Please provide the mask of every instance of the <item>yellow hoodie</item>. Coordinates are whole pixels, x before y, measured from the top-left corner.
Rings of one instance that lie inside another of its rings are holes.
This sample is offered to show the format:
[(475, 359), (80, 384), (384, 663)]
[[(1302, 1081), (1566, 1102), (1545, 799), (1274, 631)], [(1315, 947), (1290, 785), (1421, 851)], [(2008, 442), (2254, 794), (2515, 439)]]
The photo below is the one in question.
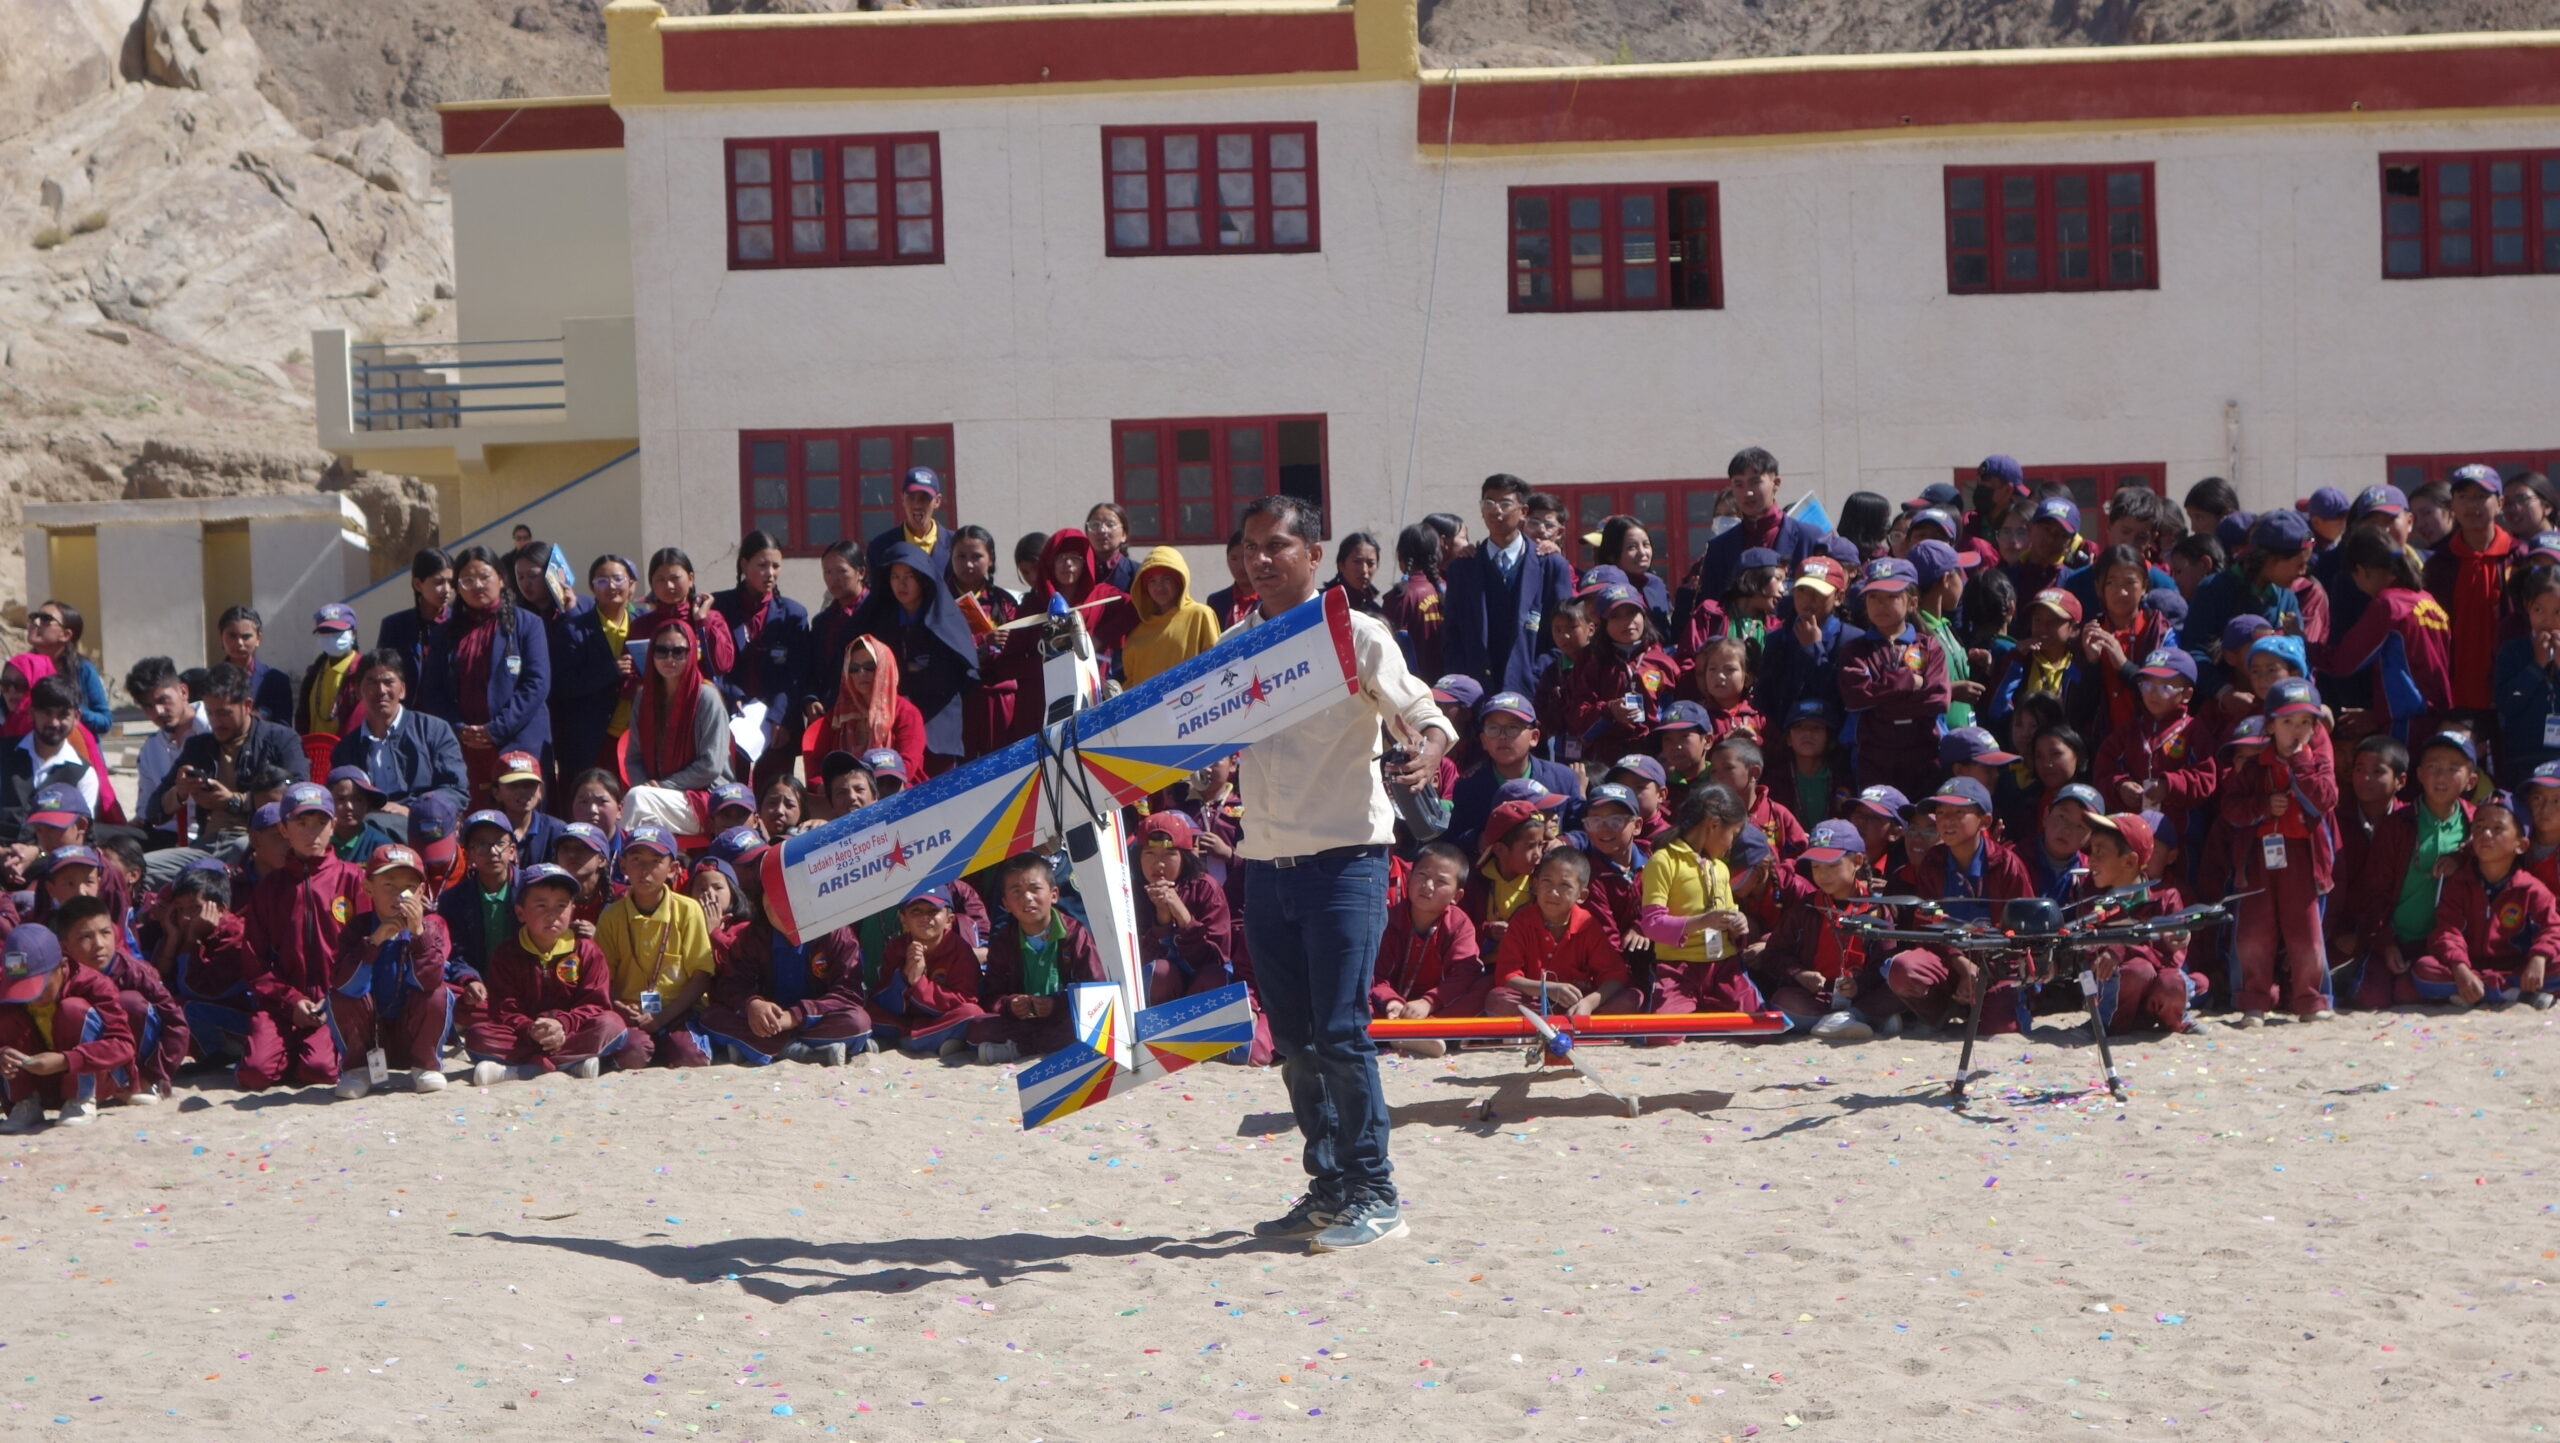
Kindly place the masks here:
[[(1180, 550), (1170, 546), (1157, 546), (1146, 555), (1132, 584), (1132, 599), (1140, 621), (1122, 647), (1121, 656), (1126, 682), (1135, 685), (1207, 649), (1219, 639), (1222, 630), (1212, 610), (1189, 595), (1190, 573)], [(1181, 580), (1183, 590), (1173, 607), (1159, 610), (1149, 593), (1149, 577), (1166, 570)]]

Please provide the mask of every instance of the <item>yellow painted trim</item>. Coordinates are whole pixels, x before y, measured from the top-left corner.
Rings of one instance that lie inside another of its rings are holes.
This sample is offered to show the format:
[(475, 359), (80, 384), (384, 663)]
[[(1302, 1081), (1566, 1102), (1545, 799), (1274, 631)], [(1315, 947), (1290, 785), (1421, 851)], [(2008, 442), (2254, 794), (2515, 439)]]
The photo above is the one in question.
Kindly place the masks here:
[(1873, 129), (1738, 136), (1661, 137), (1616, 141), (1545, 142), (1516, 144), (1462, 143), (1447, 147), (1423, 138), (1416, 151), (1434, 159), (1445, 151), (1456, 160), (1678, 151), (1732, 150), (1870, 143), (1899, 139), (1935, 142), (1947, 139), (2111, 133), (2123, 134), (2342, 124), (2388, 125), (2531, 119), (2560, 119), (2560, 105), (2541, 107), (2505, 107), (2453, 110), (2304, 112), (2295, 114), (2001, 123), (1936, 126), (1915, 125)]
[(453, 101), (439, 103), (433, 108), (439, 113), (474, 111), (497, 111), (522, 109), (569, 108), (610, 105), (611, 97), (605, 94), (539, 97), (518, 99)]
[(360, 469), (421, 476), (455, 476), (460, 474), (460, 465), (451, 447), (431, 447), (382, 448), (356, 448), (344, 453), (352, 465)]
[[(843, 11), (829, 13), (668, 17), (657, 0), (613, 0), (606, 9), (612, 104), (618, 108), (642, 105), (725, 105), (1118, 94), (1413, 80), (1420, 72), (1415, 0), (1109, 0), (1086, 4), (1009, 6), (942, 10)], [(670, 92), (665, 86), (662, 36), (667, 32), (995, 24), (1034, 20), (1107, 21), (1173, 15), (1321, 14), (1347, 8), (1352, 10), (1359, 66), (1356, 70), (1012, 85)]]

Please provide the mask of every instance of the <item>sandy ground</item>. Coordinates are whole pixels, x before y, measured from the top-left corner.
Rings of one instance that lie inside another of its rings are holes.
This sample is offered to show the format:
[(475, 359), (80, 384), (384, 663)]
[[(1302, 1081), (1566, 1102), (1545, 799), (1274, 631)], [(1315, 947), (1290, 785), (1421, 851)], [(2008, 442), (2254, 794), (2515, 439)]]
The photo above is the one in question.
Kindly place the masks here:
[[(1711, 1045), (1596, 1055), (1657, 1100), (1630, 1121), (1568, 1074), (1525, 1083), (1510, 1053), (1387, 1065), (1412, 1236), (1352, 1256), (1312, 1257), (1244, 1234), (1297, 1190), (1296, 1148), (1276, 1075), (1209, 1065), (1026, 1137), (1016, 1129), (1009, 1076), (933, 1065), (704, 1071), (337, 1101), (213, 1092), (0, 1146), (0, 1437), (354, 1439), (705, 1436), (752, 1439), (1763, 1438), (2530, 1438), (2560, 1425), (2553, 1277), (2560, 1275), (2550, 1017), (2404, 1015), (2128, 1046), (2129, 1106), (2088, 1094), (2095, 1059), (2042, 1038), (1996, 1044), (1974, 1116), (1940, 1100), (1949, 1043)], [(1504, 1104), (1490, 1127), (1468, 1111), (1491, 1088)]]

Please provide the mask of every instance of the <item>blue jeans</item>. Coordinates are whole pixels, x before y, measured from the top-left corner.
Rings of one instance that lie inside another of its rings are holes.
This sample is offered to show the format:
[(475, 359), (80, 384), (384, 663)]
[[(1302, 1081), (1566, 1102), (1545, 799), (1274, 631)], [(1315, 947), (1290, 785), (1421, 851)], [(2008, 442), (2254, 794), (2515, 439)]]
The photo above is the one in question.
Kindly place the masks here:
[(1385, 923), (1388, 864), (1382, 847), (1311, 858), (1285, 870), (1261, 861), (1247, 862), (1244, 911), (1254, 978), (1304, 1145), (1303, 1164), (1316, 1190), (1344, 1200), (1362, 1196), (1395, 1198), (1388, 1152), (1389, 1121), (1368, 1028), (1367, 996)]

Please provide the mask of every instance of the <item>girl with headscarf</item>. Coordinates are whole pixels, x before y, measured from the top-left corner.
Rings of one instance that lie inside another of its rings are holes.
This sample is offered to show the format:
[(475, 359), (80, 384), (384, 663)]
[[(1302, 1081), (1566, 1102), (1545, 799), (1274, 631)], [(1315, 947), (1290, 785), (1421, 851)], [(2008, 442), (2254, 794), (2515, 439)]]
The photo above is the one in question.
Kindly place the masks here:
[(648, 670), (640, 680), (633, 725), (623, 741), (623, 772), (630, 785), (623, 802), (624, 826), (653, 820), (680, 837), (701, 834), (711, 787), (731, 778), (727, 710), (716, 688), (702, 676), (697, 635), (682, 620), (669, 620), (650, 638)]
[[(1097, 577), (1095, 548), (1083, 532), (1068, 527), (1052, 534), (1042, 548), (1037, 582), (1023, 600), (1025, 614), (1046, 613), (1056, 604), (1081, 615), (1098, 658), (1107, 669), (1139, 618), (1124, 593)], [(1035, 732), (1047, 706), (1038, 628), (1025, 627), (991, 639), (988, 673), (1015, 681), (1020, 689), (1014, 716), (996, 742), (999, 747)]]
[(1160, 545), (1149, 552), (1137, 571), (1134, 609), (1138, 619), (1122, 648), (1123, 679), (1134, 686), (1215, 645), (1222, 632), (1217, 617), (1209, 608), (1189, 595), (1190, 575), (1180, 550)]
[(821, 758), (838, 750), (859, 757), (876, 748), (892, 748), (900, 754), (912, 776), (926, 776), (927, 727), (916, 705), (900, 694), (898, 661), (888, 645), (875, 637), (860, 634), (849, 641), (841, 661), (837, 695), (831, 709), (809, 725), (798, 743), (802, 759)]
[(914, 706), (925, 726), (925, 769), (914, 780), (946, 771), (965, 757), (963, 718), (966, 695), (979, 678), (978, 649), (967, 624), (940, 580), (941, 573), (922, 549), (902, 540), (890, 546), (877, 558), (881, 573), (857, 618), (857, 632), (884, 642), (897, 667), (895, 693)]
[(518, 749), (541, 757), (548, 750), (550, 661), (546, 631), (540, 619), (516, 606), (499, 558), (485, 547), (470, 547), (455, 555), (456, 603), (450, 616), (440, 627), (428, 663), (420, 709), (452, 724), (461, 744), (474, 806), (489, 805), (499, 756)]
[(647, 567), (648, 598), (631, 626), (630, 637), (635, 640), (653, 637), (661, 628), (681, 621), (700, 639), (699, 668), (706, 678), (715, 679), (725, 675), (734, 663), (734, 642), (728, 626), (716, 623), (711, 597), (698, 589), (696, 568), (690, 555), (679, 547), (668, 546), (653, 552)]

